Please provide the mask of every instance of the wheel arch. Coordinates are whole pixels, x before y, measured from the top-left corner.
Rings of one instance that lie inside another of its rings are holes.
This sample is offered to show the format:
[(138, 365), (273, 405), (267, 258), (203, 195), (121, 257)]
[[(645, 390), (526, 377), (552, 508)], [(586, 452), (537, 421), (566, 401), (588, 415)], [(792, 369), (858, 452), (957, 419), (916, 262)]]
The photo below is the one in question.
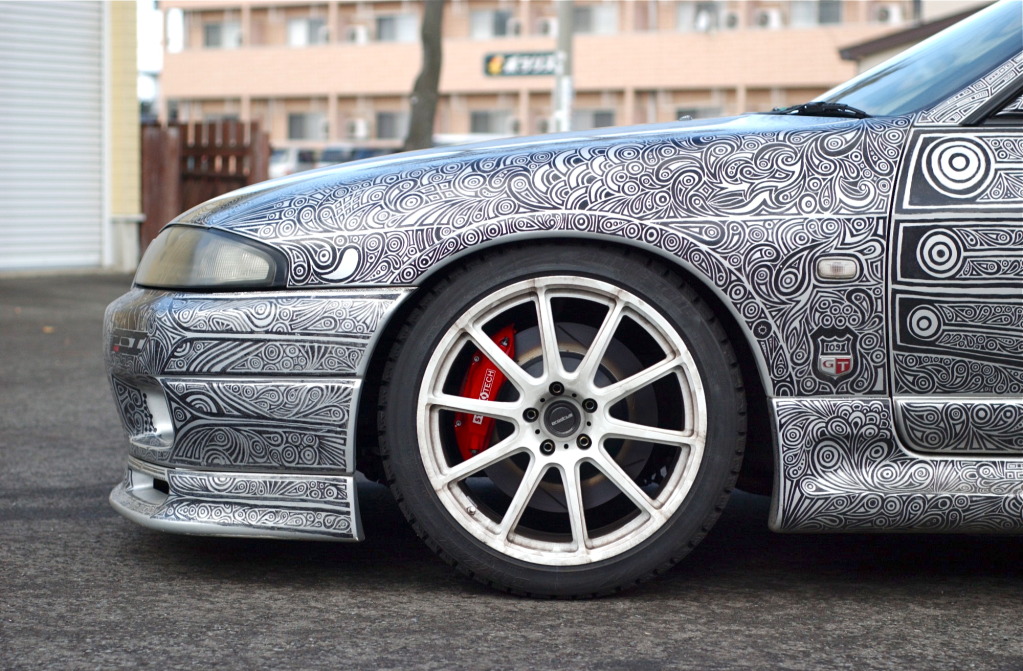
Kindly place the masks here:
[(758, 494), (770, 494), (774, 479), (774, 444), (768, 399), (772, 387), (766, 363), (753, 335), (745, 325), (736, 309), (706, 275), (684, 259), (638, 241), (609, 235), (577, 234), (559, 231), (542, 235), (524, 234), (506, 236), (471, 247), (445, 258), (418, 278), (414, 292), (402, 302), (388, 320), (368, 356), (367, 372), (359, 391), (358, 408), (374, 408), (373, 412), (359, 412), (356, 433), (357, 467), (371, 479), (382, 481), (383, 476), (376, 445), (379, 426), (377, 402), (388, 354), (408, 316), (424, 296), (455, 267), (480, 257), (507, 249), (522, 248), (537, 244), (582, 243), (618, 248), (662, 262), (683, 277), (712, 310), (723, 326), (739, 361), (746, 393), (747, 411), (747, 439), (746, 452), (737, 487)]

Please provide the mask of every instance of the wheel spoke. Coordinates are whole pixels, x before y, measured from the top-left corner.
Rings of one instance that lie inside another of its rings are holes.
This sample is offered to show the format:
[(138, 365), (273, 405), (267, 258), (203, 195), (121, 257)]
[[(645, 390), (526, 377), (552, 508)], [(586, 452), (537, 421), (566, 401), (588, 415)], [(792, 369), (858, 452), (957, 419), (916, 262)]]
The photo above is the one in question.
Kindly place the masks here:
[(614, 485), (636, 505), (642, 512), (660, 522), (666, 521), (665, 517), (655, 503), (639, 485), (601, 448), (599, 452), (599, 457), (594, 463)]
[(498, 534), (501, 539), (507, 541), (509, 536), (517, 526), (529, 502), (532, 498), (544, 475), (550, 466), (546, 464), (541, 465), (540, 460), (532, 456), (527, 468), (511, 502), (502, 519)]
[(583, 501), (579, 470), (580, 464), (576, 463), (561, 471), (568, 514), (576, 553), (584, 554), (588, 552), (589, 538), (585, 518), (585, 506)]
[(545, 290), (541, 288), (536, 291), (538, 329), (540, 335), (545, 377), (549, 379), (560, 377), (564, 374), (557, 337), (556, 326), (553, 315), (550, 300)]
[(504, 402), (484, 400), (442, 393), (431, 393), (427, 398), (428, 405), (453, 411), (496, 418), (513, 422), (517, 422), (520, 416), (520, 404), (516, 402)]
[(601, 389), (597, 392), (604, 404), (612, 404), (659, 380), (679, 368), (683, 363), (683, 358), (677, 355), (663, 360), (629, 377)]
[(611, 419), (607, 420), (604, 438), (619, 438), (629, 440), (638, 440), (650, 443), (687, 447), (696, 447), (703, 441), (691, 431), (665, 429)]
[(488, 336), (475, 325), (466, 325), (463, 330), (477, 348), (495, 365), (499, 368), (506, 378), (521, 390), (530, 386), (536, 382)]
[(595, 378), (597, 371), (618, 328), (621, 323), (625, 304), (622, 300), (616, 300), (603, 321), (599, 330), (576, 371), (576, 378), (591, 385)]
[(516, 441), (517, 436), (514, 434), (465, 461), (460, 463), (441, 473), (439, 478), (435, 485), (435, 490), (440, 491), (461, 480), (475, 473), (501, 461), (523, 450), (522, 446)]

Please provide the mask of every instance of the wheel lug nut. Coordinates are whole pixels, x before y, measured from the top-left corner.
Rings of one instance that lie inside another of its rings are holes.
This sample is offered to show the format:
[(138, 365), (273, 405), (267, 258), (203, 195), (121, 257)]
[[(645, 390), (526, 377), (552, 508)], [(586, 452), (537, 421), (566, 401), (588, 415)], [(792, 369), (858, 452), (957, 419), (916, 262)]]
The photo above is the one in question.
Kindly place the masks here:
[(537, 420), (539, 416), (539, 412), (534, 408), (527, 408), (523, 413), (523, 418), (528, 422), (533, 422)]
[(593, 412), (597, 410), (598, 404), (594, 399), (588, 398), (583, 401), (582, 405), (583, 409), (587, 412)]
[(540, 446), (541, 453), (547, 456), (554, 454), (555, 450), (555, 445), (553, 441), (548, 439), (543, 441)]
[(589, 436), (585, 434), (581, 434), (577, 439), (577, 444), (580, 449), (588, 449), (593, 444)]
[(560, 382), (551, 382), (549, 389), (552, 394), (557, 395), (561, 395), (565, 391), (564, 385)]

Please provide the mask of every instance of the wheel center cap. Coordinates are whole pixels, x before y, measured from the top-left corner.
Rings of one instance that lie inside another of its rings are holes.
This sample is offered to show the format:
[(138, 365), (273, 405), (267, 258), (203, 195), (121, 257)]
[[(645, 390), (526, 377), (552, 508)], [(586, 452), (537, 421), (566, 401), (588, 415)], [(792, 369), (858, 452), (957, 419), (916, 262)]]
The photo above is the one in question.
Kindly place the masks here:
[(576, 432), (580, 426), (581, 414), (575, 405), (567, 401), (556, 401), (546, 408), (544, 415), (544, 426), (549, 433), (559, 437), (566, 437)]

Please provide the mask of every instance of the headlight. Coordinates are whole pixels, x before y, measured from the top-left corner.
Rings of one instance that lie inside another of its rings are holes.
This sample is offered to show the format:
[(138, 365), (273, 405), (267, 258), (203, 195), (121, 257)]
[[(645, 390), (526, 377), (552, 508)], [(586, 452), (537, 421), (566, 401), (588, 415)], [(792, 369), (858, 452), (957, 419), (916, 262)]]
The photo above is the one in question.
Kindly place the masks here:
[(169, 289), (176, 288), (208, 289), (231, 288), (263, 288), (283, 285), (285, 261), (282, 255), (258, 243), (220, 231), (188, 226), (172, 226), (163, 231), (149, 246), (136, 272), (135, 283), (140, 286)]

